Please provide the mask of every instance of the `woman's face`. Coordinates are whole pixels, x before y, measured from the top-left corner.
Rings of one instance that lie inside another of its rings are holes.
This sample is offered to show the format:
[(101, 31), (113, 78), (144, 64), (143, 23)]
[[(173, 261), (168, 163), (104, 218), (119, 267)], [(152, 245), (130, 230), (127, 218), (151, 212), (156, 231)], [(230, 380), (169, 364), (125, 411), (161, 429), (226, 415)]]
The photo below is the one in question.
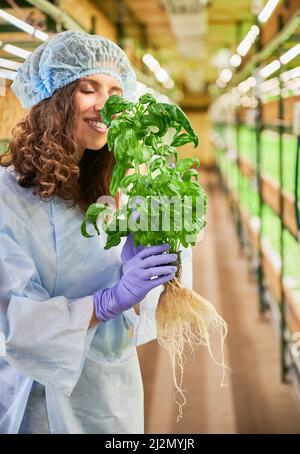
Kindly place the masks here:
[(122, 89), (120, 83), (112, 76), (104, 74), (97, 74), (84, 77), (79, 82), (75, 97), (76, 102), (79, 109), (79, 115), (77, 127), (77, 134), (82, 154), (86, 149), (99, 150), (107, 143), (107, 138), (108, 130), (107, 126), (103, 124), (100, 116), (99, 111), (104, 105), (107, 99), (114, 94), (117, 95), (122, 96)]

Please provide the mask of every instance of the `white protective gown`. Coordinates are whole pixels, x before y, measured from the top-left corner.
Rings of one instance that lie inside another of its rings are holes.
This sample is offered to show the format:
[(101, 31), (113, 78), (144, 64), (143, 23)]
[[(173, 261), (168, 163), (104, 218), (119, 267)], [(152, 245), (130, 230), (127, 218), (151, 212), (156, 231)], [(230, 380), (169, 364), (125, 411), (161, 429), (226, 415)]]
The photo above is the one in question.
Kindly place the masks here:
[[(26, 416), (36, 417), (35, 431), (48, 431), (54, 434), (84, 434), (88, 433), (125, 434), (144, 433), (143, 388), (136, 347), (156, 338), (155, 309), (162, 286), (153, 289), (141, 303), (141, 315), (137, 316), (132, 308), (110, 321), (88, 329), (93, 309), (93, 293), (99, 289), (115, 286), (121, 275), (122, 265), (120, 256), (125, 239), (116, 247), (104, 251), (106, 232), (89, 239), (82, 237), (80, 229), (83, 215), (79, 208), (69, 208), (56, 198), (46, 203), (33, 195), (31, 188), (20, 188), (12, 168), (6, 169), (0, 167), (0, 433), (31, 432), (30, 424), (26, 427)], [(183, 279), (185, 286), (192, 288), (192, 267), (191, 248), (183, 249)]]

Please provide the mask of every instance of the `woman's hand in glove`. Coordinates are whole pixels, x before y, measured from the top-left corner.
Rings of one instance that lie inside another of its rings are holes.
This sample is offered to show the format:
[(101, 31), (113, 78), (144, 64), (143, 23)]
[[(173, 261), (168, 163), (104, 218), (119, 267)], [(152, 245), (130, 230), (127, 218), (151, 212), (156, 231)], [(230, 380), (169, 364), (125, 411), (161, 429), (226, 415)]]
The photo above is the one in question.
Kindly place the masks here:
[(119, 315), (144, 299), (148, 292), (154, 288), (165, 283), (174, 278), (177, 268), (176, 266), (170, 266), (169, 264), (177, 259), (177, 255), (164, 253), (170, 246), (169, 244), (160, 245), (147, 247), (140, 251), (133, 257), (127, 261), (123, 267), (123, 272), (122, 276), (116, 285), (112, 288), (102, 289), (94, 294), (94, 305), (95, 315), (98, 320), (107, 321)]
[(139, 252), (144, 249), (146, 248), (146, 246), (138, 245), (140, 246), (135, 246), (133, 237), (131, 233), (129, 233), (122, 249), (121, 256), (121, 257), (123, 264), (125, 264)]

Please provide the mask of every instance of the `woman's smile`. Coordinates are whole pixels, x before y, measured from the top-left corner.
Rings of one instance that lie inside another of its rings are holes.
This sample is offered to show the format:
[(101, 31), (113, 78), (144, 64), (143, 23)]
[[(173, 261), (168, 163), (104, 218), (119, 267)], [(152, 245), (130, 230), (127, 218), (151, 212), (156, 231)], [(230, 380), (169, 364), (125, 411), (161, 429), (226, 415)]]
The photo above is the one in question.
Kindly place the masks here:
[(86, 122), (86, 123), (91, 130), (98, 133), (105, 133), (108, 131), (108, 127), (103, 123), (98, 120), (90, 120), (88, 119), (84, 121)]
[(122, 96), (122, 89), (118, 80), (111, 76), (106, 74), (96, 74), (80, 79), (77, 87), (76, 98), (75, 98), (79, 112), (79, 119), (76, 134), (79, 140), (80, 155), (83, 155), (85, 149), (96, 150), (102, 149), (107, 143), (107, 136), (109, 127), (103, 123), (100, 112), (108, 98), (115, 94)]

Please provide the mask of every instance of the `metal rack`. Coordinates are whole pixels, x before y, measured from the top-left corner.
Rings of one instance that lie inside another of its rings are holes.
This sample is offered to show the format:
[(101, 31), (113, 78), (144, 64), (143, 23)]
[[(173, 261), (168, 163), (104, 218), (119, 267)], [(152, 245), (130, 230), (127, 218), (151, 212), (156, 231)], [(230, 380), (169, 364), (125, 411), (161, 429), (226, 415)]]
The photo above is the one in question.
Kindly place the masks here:
[[(291, 134), (292, 128), (291, 119), (287, 120), (285, 109), (287, 100), (283, 97), (280, 85), (280, 93), (276, 101), (277, 117), (271, 120), (264, 118), (264, 110), (269, 105), (258, 97), (258, 104), (254, 110), (255, 116), (254, 124), (248, 127), (245, 117), (247, 109), (241, 108), (237, 109), (234, 120), (214, 123), (217, 159), (222, 186), (226, 191), (233, 215), (236, 222), (237, 230), (241, 243), (249, 258), (250, 270), (256, 277), (259, 295), (259, 309), (261, 313), (270, 311), (279, 338), (281, 353), (281, 366), (280, 373), (283, 383), (290, 377), (300, 391), (300, 354), (299, 350), (300, 328), (300, 272), (299, 276), (299, 292), (294, 292), (286, 278), (286, 271), (288, 260), (285, 248), (285, 238), (288, 232), (297, 244), (300, 259), (299, 229), (300, 207), (298, 202), (299, 178), (299, 152), (296, 160), (296, 137), (294, 141), (294, 150), (288, 150), (295, 156), (295, 164), (292, 177), (298, 185), (292, 193), (287, 191), (285, 185), (285, 146), (286, 134)], [(232, 85), (234, 86), (250, 75), (256, 75), (260, 65), (267, 64), (270, 58), (278, 58), (300, 38), (300, 7), (287, 24), (282, 27), (282, 22), (278, 21), (278, 34), (262, 49), (258, 43), (257, 52), (239, 73), (234, 77)], [(270, 130), (277, 135), (278, 180), (267, 174), (263, 166), (263, 160), (265, 151), (262, 143), (263, 137)], [(264, 233), (264, 213), (266, 209), (273, 213), (279, 223), (279, 240), (277, 256), (266, 240)], [(247, 130), (250, 148), (246, 157), (243, 148), (242, 137)], [(228, 142), (229, 136), (234, 137), (234, 144)], [(299, 59), (292, 64), (299, 66)], [(258, 201), (254, 196), (256, 191)]]

